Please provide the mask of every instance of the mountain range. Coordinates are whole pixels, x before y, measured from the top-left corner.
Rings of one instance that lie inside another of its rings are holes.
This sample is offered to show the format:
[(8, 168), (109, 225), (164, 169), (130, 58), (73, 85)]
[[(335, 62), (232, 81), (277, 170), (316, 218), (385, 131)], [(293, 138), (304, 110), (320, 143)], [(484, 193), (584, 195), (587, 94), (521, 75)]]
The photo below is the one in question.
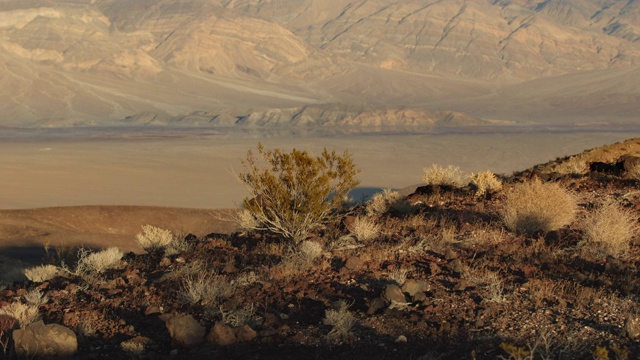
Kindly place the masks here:
[(0, 126), (35, 127), (137, 125), (276, 126), (345, 126), (349, 127), (525, 125), (564, 126), (631, 126), (637, 123), (640, 100), (640, 0), (564, 0), (496, 0), (357, 0), (4, 0), (0, 2)]

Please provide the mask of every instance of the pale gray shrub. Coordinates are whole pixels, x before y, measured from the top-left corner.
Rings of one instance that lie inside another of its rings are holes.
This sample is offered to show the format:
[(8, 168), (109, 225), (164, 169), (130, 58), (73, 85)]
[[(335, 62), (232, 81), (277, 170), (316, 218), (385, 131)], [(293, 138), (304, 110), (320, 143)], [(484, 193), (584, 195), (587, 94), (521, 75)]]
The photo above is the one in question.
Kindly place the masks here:
[(434, 163), (430, 168), (424, 168), (423, 182), (428, 185), (446, 185), (459, 188), (467, 185), (466, 175), (462, 172), (458, 166), (449, 165), (449, 166), (445, 168)]
[(60, 270), (57, 266), (51, 265), (42, 265), (24, 269), (24, 274), (30, 281), (38, 283), (49, 281), (59, 275)]
[(305, 240), (299, 246), (299, 252), (305, 261), (312, 262), (322, 255), (323, 251), (322, 245), (315, 241)]
[(23, 297), (25, 301), (28, 305), (32, 305), (36, 307), (37, 308), (41, 305), (45, 304), (50, 299), (39, 289), (33, 289), (31, 290), (26, 292)]
[(358, 240), (363, 241), (369, 241), (374, 240), (379, 237), (380, 233), (381, 226), (372, 219), (367, 217), (360, 216), (356, 217), (351, 225), (351, 232)]
[(79, 257), (74, 274), (82, 276), (85, 275), (100, 274), (109, 269), (115, 268), (124, 254), (116, 247), (112, 247), (98, 252), (92, 253), (85, 249), (81, 249), (79, 252)]
[(151, 250), (165, 247), (173, 241), (174, 237), (171, 231), (150, 225), (143, 225), (141, 232), (137, 234), (135, 238), (137, 243), (145, 250)]
[(164, 248), (164, 256), (170, 256), (180, 254), (190, 251), (193, 247), (192, 243), (191, 243), (184, 238), (175, 238)]
[(324, 324), (333, 327), (328, 335), (331, 337), (347, 337), (356, 323), (356, 318), (348, 309), (348, 305), (343, 301), (339, 301), (335, 309), (326, 310), (323, 322)]
[(179, 299), (182, 303), (193, 304), (201, 302), (209, 305), (214, 304), (218, 304), (220, 300), (228, 298), (233, 294), (236, 288), (235, 284), (226, 276), (213, 273), (207, 272), (185, 277), (182, 290), (179, 294)]
[(366, 207), (366, 211), (369, 216), (380, 216), (388, 212), (395, 212), (401, 214), (407, 214), (412, 212), (413, 208), (409, 201), (397, 191), (394, 191), (390, 189), (384, 189), (383, 191), (375, 194), (370, 201), (367, 202)]
[(0, 308), (0, 315), (6, 315), (15, 319), (18, 323), (21, 329), (28, 325), (39, 320), (40, 319), (40, 315), (38, 310), (38, 306), (28, 304), (24, 304), (20, 302), (14, 302)]

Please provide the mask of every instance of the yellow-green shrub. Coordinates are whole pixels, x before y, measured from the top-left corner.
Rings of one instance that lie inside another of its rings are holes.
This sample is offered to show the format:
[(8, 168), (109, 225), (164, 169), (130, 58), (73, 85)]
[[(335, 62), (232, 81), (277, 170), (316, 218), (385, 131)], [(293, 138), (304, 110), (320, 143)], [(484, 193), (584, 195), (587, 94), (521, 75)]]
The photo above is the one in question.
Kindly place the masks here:
[(297, 243), (305, 239), (308, 233), (315, 228), (332, 219), (337, 209), (341, 207), (349, 192), (360, 183), (355, 179), (358, 172), (349, 153), (338, 154), (324, 149), (320, 156), (312, 156), (309, 152), (294, 149), (288, 153), (280, 149), (266, 150), (260, 143), (258, 153), (264, 164), (258, 164), (258, 160), (250, 150), (243, 164), (246, 171), (237, 176), (249, 189), (251, 196), (244, 199), (243, 208), (249, 211), (256, 220), (256, 229), (271, 231)]

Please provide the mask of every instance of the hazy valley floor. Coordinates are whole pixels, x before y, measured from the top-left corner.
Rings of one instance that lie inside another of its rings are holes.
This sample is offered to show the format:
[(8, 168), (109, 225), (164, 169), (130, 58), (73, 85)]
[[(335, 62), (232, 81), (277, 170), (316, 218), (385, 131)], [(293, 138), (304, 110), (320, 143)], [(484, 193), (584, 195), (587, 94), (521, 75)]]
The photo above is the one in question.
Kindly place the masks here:
[(268, 149), (274, 147), (308, 149), (317, 154), (324, 148), (351, 151), (360, 170), (361, 190), (384, 188), (400, 188), (419, 183), (422, 176), (422, 169), (434, 163), (445, 165), (451, 164), (459, 166), (466, 172), (491, 171), (505, 174), (590, 148), (639, 136), (640, 131), (595, 132), (534, 132), (467, 134), (374, 135), (319, 137), (226, 138), (222, 135), (204, 136), (164, 133), (160, 136), (144, 136), (107, 138), (93, 137), (87, 140), (70, 137), (53, 139), (27, 138), (1, 142), (0, 176), (0, 209), (20, 209), (59, 206), (100, 205), (125, 205), (178, 207), (211, 209), (236, 207), (248, 192), (234, 177), (233, 172), (242, 170), (241, 159), (261, 141)]

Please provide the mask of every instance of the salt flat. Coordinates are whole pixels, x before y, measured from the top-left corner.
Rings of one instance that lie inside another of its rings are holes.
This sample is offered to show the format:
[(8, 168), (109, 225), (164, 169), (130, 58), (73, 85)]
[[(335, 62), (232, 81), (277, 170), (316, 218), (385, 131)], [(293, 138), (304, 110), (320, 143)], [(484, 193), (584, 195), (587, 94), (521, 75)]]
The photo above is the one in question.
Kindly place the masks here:
[(446, 134), (368, 135), (276, 137), (245, 136), (240, 138), (227, 138), (222, 134), (207, 136), (165, 132), (161, 138), (157, 136), (119, 136), (114, 138), (95, 136), (82, 138), (68, 137), (56, 137), (5, 139), (0, 143), (0, 209), (19, 209), (60, 206), (99, 205), (127, 205), (177, 207), (212, 209), (237, 207), (248, 192), (231, 174), (242, 169), (240, 160), (261, 141), (268, 149), (273, 147), (307, 149), (319, 154), (323, 147), (340, 151), (348, 150), (353, 154), (356, 164), (362, 171), (359, 176), (362, 189), (399, 188), (419, 183), (424, 168), (434, 163), (459, 165), (464, 171), (473, 172), (488, 170), (505, 174), (590, 148), (639, 136), (640, 130), (627, 131), (599, 131), (577, 132), (530, 131), (494, 133), (452, 133)]

